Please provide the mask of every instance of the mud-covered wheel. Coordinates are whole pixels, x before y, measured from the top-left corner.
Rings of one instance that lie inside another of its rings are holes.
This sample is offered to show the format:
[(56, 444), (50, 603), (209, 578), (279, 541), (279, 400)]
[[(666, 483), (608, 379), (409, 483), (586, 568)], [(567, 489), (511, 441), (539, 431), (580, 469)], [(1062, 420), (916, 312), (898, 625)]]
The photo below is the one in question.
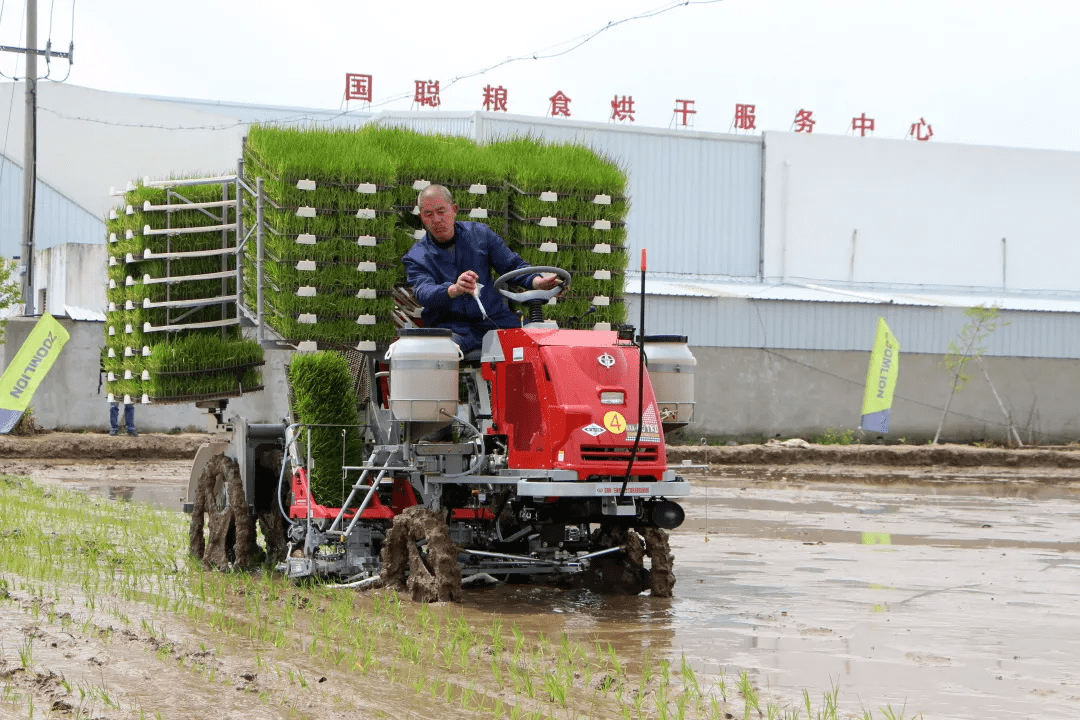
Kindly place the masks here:
[(206, 568), (246, 568), (250, 564), (253, 550), (257, 551), (254, 523), (249, 513), (238, 464), (224, 455), (216, 455), (208, 462), (197, 483), (189, 533), (189, 546), (191, 554), (202, 560)]
[(461, 597), (461, 569), (458, 559), (461, 549), (452, 540), (443, 514), (420, 506), (412, 506), (394, 518), (383, 545), (381, 556), (381, 578), (384, 585), (408, 592), (415, 602), (459, 601)]
[(650, 527), (644, 530), (645, 553), (649, 556), (651, 563), (651, 569), (649, 573), (649, 585), (652, 597), (672, 597), (675, 581), (673, 566), (674, 557), (671, 553), (668, 534), (665, 530)]
[[(273, 563), (284, 561), (287, 555), (288, 543), (286, 534), (287, 524), (282, 514), (282, 506), (286, 504), (287, 486), (279, 489), (279, 478), (284, 455), (280, 448), (262, 448), (256, 455), (255, 470), (255, 492), (254, 505), (257, 522), (265, 545), (265, 558)], [(262, 556), (260, 550), (252, 559)], [(279, 491), (283, 497), (278, 497)]]
[(606, 593), (636, 595), (649, 588), (649, 570), (644, 567), (645, 544), (640, 535), (631, 529), (615, 525), (605, 525), (593, 532), (592, 544), (595, 549), (621, 547), (623, 551), (600, 556), (592, 560), (589, 568), (583, 575), (584, 586), (595, 591)]
[[(593, 560), (588, 571), (583, 573), (586, 586), (599, 592), (636, 595), (648, 589), (653, 597), (671, 597), (674, 585), (673, 562), (667, 532), (658, 528), (645, 528), (639, 531), (614, 525), (605, 525), (594, 532), (592, 539), (593, 547), (597, 549), (621, 547), (622, 552), (599, 556)], [(646, 556), (651, 560), (651, 567), (646, 569), (644, 560)]]

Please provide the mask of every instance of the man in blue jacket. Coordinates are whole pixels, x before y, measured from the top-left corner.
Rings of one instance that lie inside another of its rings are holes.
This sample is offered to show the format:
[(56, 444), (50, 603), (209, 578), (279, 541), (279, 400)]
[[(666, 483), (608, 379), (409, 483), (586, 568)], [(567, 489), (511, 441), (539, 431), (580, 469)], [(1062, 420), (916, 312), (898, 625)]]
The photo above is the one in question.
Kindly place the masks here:
[[(425, 326), (450, 328), (463, 353), (479, 349), (484, 335), (490, 329), (520, 327), (520, 319), (509, 310), (501, 296), (493, 287), (492, 269), (500, 275), (530, 265), (506, 246), (502, 238), (482, 223), (456, 221), (457, 207), (449, 190), (441, 185), (430, 185), (419, 193), (418, 202), (420, 217), (426, 231), (425, 236), (416, 242), (403, 258), (409, 282), (418, 301), (424, 308), (422, 315)], [(521, 284), (534, 289), (552, 289), (559, 283), (558, 277), (536, 274), (521, 278)], [(479, 286), (479, 298), (488, 316), (486, 320), (473, 294)]]

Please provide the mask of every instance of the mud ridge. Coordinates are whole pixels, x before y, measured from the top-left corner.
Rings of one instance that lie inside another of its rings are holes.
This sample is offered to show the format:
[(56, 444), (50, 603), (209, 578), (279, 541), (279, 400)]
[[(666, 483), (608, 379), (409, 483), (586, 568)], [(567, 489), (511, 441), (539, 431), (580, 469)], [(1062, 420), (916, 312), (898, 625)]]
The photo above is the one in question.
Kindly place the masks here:
[(144, 433), (134, 438), (124, 435), (110, 436), (105, 433), (93, 433), (45, 432), (40, 434), (24, 436), (0, 435), (0, 458), (26, 458), (91, 460), (192, 459), (200, 446), (211, 439), (211, 435), (204, 433), (159, 434), (155, 433)]
[(1019, 468), (1045, 467), (1052, 468), (1080, 468), (1080, 446), (1050, 449), (1034, 448), (981, 448), (963, 445), (910, 446), (904, 445), (817, 445), (802, 442), (787, 441), (791, 444), (775, 443), (760, 445), (717, 446), (667, 446), (668, 463), (676, 466), (681, 463), (721, 465), (779, 465), (818, 464), (896, 466), (916, 467), (921, 466), (973, 467), (987, 466)]

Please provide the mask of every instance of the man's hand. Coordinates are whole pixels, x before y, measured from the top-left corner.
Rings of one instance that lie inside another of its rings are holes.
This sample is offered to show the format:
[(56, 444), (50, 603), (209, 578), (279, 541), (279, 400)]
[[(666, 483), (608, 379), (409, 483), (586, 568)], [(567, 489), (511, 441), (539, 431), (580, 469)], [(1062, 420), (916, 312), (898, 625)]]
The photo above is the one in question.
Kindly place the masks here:
[(457, 278), (456, 282), (448, 287), (448, 297), (455, 298), (463, 294), (472, 294), (476, 291), (478, 276), (474, 271), (466, 270)]
[(532, 288), (538, 290), (549, 290), (561, 284), (561, 281), (557, 275), (550, 273), (543, 273), (534, 278), (532, 285)]

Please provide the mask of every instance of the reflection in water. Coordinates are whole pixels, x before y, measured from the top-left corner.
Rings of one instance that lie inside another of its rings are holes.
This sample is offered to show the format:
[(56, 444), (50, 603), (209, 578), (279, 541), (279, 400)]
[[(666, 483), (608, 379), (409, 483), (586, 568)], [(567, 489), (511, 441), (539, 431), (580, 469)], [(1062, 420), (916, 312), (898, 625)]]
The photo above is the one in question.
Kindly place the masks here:
[(108, 488), (108, 497), (110, 500), (131, 501), (135, 490), (135, 485), (110, 485)]
[(463, 604), (468, 614), (482, 627), (494, 616), (502, 617), (506, 625), (517, 624), (521, 630), (535, 639), (541, 633), (550, 640), (558, 641), (564, 633), (570, 641), (595, 648), (597, 642), (606, 650), (609, 642), (624, 662), (637, 663), (648, 652), (651, 657), (676, 657), (680, 654), (673, 644), (674, 635), (675, 602), (671, 599), (647, 596), (606, 595), (583, 589), (564, 589), (553, 586), (502, 584), (498, 586), (467, 592)]

